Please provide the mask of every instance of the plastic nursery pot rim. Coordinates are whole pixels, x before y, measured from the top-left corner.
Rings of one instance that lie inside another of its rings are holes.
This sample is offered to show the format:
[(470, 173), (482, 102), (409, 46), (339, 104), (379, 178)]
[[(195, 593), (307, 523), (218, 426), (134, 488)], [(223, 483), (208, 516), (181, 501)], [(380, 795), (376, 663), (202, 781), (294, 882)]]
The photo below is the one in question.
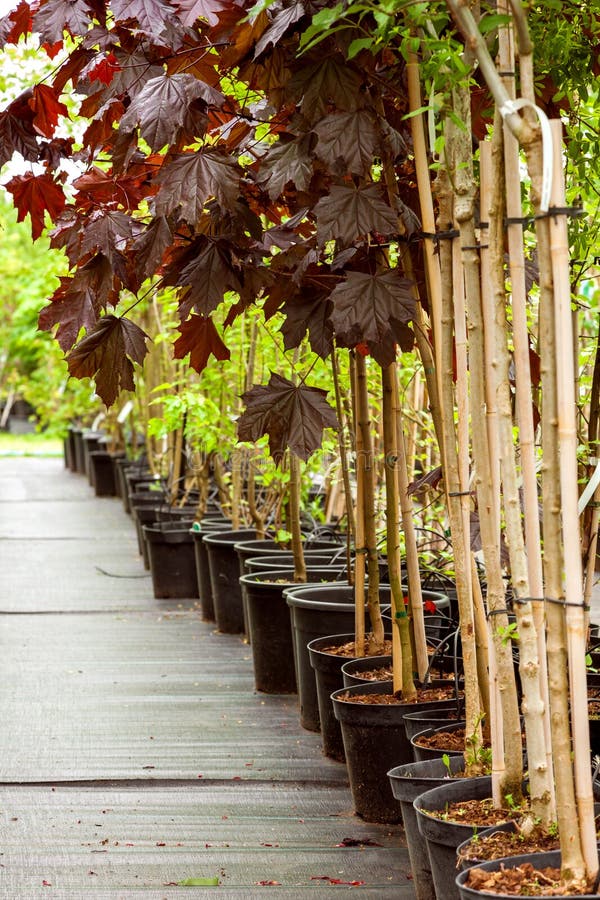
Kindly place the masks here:
[[(285, 594), (288, 604), (301, 607), (305, 606), (310, 609), (316, 601), (320, 608), (327, 609), (333, 608), (337, 609), (355, 606), (354, 594), (354, 586), (344, 582), (340, 582), (335, 584), (313, 586), (309, 585), (300, 585), (294, 586), (287, 590)], [(345, 590), (348, 594), (348, 599), (347, 603), (338, 603), (332, 602), (328, 604), (327, 600), (323, 600), (313, 597), (301, 597), (302, 591), (306, 589), (310, 591), (311, 594), (319, 591), (336, 590)], [(387, 585), (382, 585), (379, 590), (380, 602), (383, 594), (384, 601), (387, 607), (389, 601), (390, 587)]]
[(204, 543), (219, 546), (230, 546), (233, 550), (237, 539), (245, 533), (249, 535), (255, 532), (253, 529), (231, 530), (219, 530), (215, 529), (208, 532), (203, 536)]
[[(280, 568), (282, 569), (262, 570), (259, 572), (251, 573), (240, 576), (239, 581), (245, 585), (257, 585), (262, 588), (281, 591), (286, 585), (282, 583), (281, 579), (287, 577), (293, 572), (293, 568)], [(312, 576), (321, 574), (325, 575), (330, 574), (335, 574), (335, 571), (325, 566), (314, 567), (307, 567), (307, 575)], [(325, 582), (319, 581), (313, 582), (309, 581), (302, 584), (319, 586)], [(335, 584), (335, 582), (326, 582), (331, 583)]]

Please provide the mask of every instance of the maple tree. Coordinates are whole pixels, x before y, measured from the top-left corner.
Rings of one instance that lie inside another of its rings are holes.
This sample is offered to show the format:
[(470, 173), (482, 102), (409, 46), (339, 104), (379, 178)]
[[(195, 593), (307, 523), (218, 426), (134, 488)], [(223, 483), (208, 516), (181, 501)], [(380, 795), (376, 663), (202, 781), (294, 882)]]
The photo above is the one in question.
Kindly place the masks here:
[[(51, 245), (65, 249), (71, 268), (40, 315), (40, 328), (53, 331), (67, 357), (71, 375), (95, 377), (98, 394), (110, 405), (120, 387), (132, 386), (132, 363), (143, 362), (144, 339), (127, 340), (139, 304), (151, 284), (175, 289), (180, 322), (173, 336), (175, 354), (201, 373), (211, 355), (222, 360), (227, 354), (227, 329), (250, 304), (263, 304), (266, 319), (280, 313), (285, 350), (299, 346), (307, 335), (311, 348), (325, 359), (337, 341), (343, 347), (366, 346), (379, 361), (391, 361), (397, 344), (412, 347), (411, 321), (415, 304), (405, 272), (382, 248), (410, 235), (419, 219), (408, 156), (410, 142), (402, 90), (404, 64), (400, 56), (369, 53), (348, 61), (346, 51), (353, 34), (340, 34), (299, 56), (299, 39), (325, 2), (275, 2), (255, 11), (247, 0), (135, 0), (79, 0), (65, 4), (56, 0), (24, 1), (0, 22), (0, 39), (6, 44), (33, 30), (46, 52), (60, 60), (50, 76), (12, 101), (0, 115), (0, 162), (9, 161), (15, 152), (41, 168), (14, 177), (8, 184), (21, 220), (29, 214), (35, 239), (49, 220)], [(313, 407), (306, 402), (280, 403), (280, 386), (273, 378), (261, 391), (286, 422), (281, 435), (309, 434)], [(65, 91), (80, 99), (77, 115), (88, 123), (79, 144), (60, 136), (59, 123), (66, 114)], [(382, 159), (392, 165), (397, 185), (392, 192), (382, 175)], [(311, 441), (295, 440), (295, 449), (303, 456), (316, 446), (317, 428)], [(68, 183), (62, 162), (77, 162), (81, 175)], [(422, 277), (417, 243), (410, 247), (416, 279)], [(326, 425), (336, 422), (331, 409), (322, 413)], [(248, 391), (249, 415), (256, 395)], [(271, 440), (278, 453), (282, 440)]]

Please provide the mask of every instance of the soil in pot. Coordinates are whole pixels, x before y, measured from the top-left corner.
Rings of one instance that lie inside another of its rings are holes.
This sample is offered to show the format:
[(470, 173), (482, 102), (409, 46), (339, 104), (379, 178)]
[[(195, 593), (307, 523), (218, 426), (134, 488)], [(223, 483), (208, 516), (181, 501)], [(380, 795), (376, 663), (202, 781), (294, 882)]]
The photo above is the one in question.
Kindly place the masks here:
[(580, 891), (561, 885), (560, 876), (561, 857), (559, 850), (541, 853), (526, 854), (507, 859), (490, 861), (461, 872), (456, 879), (457, 896), (464, 900), (481, 900), (485, 898), (495, 897), (502, 900), (515, 896), (532, 900), (537, 897), (550, 896), (564, 900), (574, 897), (597, 898), (598, 894), (593, 891), (594, 885), (589, 883), (581, 887)]
[(415, 703), (406, 703), (394, 695), (391, 683), (375, 683), (341, 689), (332, 694), (335, 716), (340, 721), (351, 789), (356, 813), (368, 821), (391, 823), (401, 821), (401, 810), (398, 802), (394, 799), (387, 774), (391, 767), (412, 762), (412, 749), (404, 731), (402, 715), (408, 708), (417, 709), (421, 705), (439, 703), (440, 697), (452, 695), (453, 687), (425, 689)]
[(435, 758), (440, 758), (445, 754), (450, 756), (463, 754), (465, 750), (466, 725), (464, 721), (458, 720), (453, 723), (444, 724), (439, 727), (424, 728), (410, 739), (415, 759), (419, 760)]
[(547, 852), (559, 849), (559, 838), (557, 833), (551, 834), (535, 826), (525, 837), (516, 821), (511, 821), (499, 826), (491, 827), (480, 832), (474, 837), (466, 841), (457, 848), (457, 864), (463, 868), (468, 868), (486, 861), (530, 853)]

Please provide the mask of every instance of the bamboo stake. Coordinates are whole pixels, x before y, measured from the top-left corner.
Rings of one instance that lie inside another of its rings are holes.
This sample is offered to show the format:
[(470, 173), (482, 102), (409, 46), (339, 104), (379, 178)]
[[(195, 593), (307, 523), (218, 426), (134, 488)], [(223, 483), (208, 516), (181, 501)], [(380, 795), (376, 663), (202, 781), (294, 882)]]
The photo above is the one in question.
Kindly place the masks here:
[(294, 558), (294, 582), (303, 583), (307, 580), (306, 566), (302, 546), (302, 536), (300, 524), (300, 496), (301, 484), (300, 459), (290, 450), (289, 461), (290, 474), (289, 489), (290, 521), (291, 525), (293, 560)]
[[(493, 511), (497, 536), (500, 543), (500, 461), (498, 445), (498, 422), (495, 385), (495, 374), (494, 319), (492, 255), (489, 248), (501, 241), (502, 229), (499, 222), (504, 220), (504, 207), (501, 199), (502, 191), (503, 153), (500, 132), (500, 117), (496, 116), (493, 140), (480, 142), (480, 214), (488, 228), (480, 227), (482, 243), (488, 246), (480, 252), (481, 260), (482, 310), (484, 326), (486, 421), (491, 459), (490, 463), (493, 492), (496, 499)], [(504, 730), (500, 689), (500, 678), (494, 638), (495, 616), (489, 616), (488, 621), (488, 637), (490, 696), (490, 737), (492, 752), (492, 778), (494, 789), (494, 801), (497, 805), (501, 802), (500, 787), (506, 777), (504, 749)], [(500, 270), (497, 274), (499, 291), (503, 283), (504, 277), (502, 264), (497, 260)]]
[[(543, 598), (543, 582), (534, 425), (527, 317), (527, 301), (522, 216), (519, 149), (517, 140), (508, 128), (503, 128), (506, 195), (507, 234), (512, 301), (512, 331), (514, 346), (515, 387), (524, 506), (523, 510), (530, 597)], [(547, 674), (544, 605), (541, 599), (533, 602), (533, 613), (537, 636), (542, 697), (546, 712), (542, 718), (547, 750), (547, 765), (551, 774), (553, 769)], [(514, 73), (515, 57), (510, 27), (500, 27), (499, 32), (499, 63), (505, 88), (511, 97), (515, 97), (515, 80)], [(498, 14), (508, 14), (509, 8), (505, 0), (498, 0)], [(554, 794), (552, 777), (549, 790)]]
[[(354, 424), (356, 467), (356, 513), (354, 589), (355, 603), (355, 650), (357, 657), (365, 656), (365, 612), (364, 608), (366, 555), (364, 551), (365, 543), (364, 508), (364, 473), (363, 462), (364, 450), (361, 432), (355, 420)], [(352, 407), (356, 412), (358, 405), (358, 396), (356, 362), (355, 355), (350, 354), (350, 368), (352, 399)]]
[(471, 564), (471, 577), (473, 589), (473, 600), (477, 655), (477, 667), (481, 701), (484, 715), (483, 730), (484, 739), (491, 736), (491, 698), (489, 668), (489, 647), (488, 628), (486, 618), (484, 602), (478, 575), (477, 566), (473, 552), (470, 556)]
[(402, 410), (399, 398), (397, 372), (397, 366), (394, 366), (393, 380), (391, 386), (396, 435), (395, 445), (397, 460), (397, 473), (400, 508), (405, 541), (405, 553), (407, 570), (409, 603), (411, 615), (412, 631), (414, 639), (416, 669), (419, 680), (423, 682), (429, 663), (427, 653), (427, 649), (422, 592), (417, 545), (413, 519), (414, 513), (413, 504), (408, 492), (407, 456), (405, 448)]
[[(469, 413), (469, 385), (464, 274), (459, 240), (452, 240), (452, 269), (454, 316), (454, 340), (456, 360), (456, 388), (458, 467), (460, 499), (463, 521), (464, 534), (470, 537), (470, 523), (471, 501), (469, 486), (470, 474)], [(466, 590), (473, 598), (472, 568), (469, 564), (465, 573)], [(470, 560), (470, 539), (465, 544), (465, 557)], [(478, 660), (478, 671), (482, 668)]]
[(375, 475), (373, 442), (372, 438), (366, 363), (364, 357), (358, 353), (356, 357), (357, 421), (362, 443), (362, 452), (358, 463), (363, 473), (363, 492), (364, 546), (356, 548), (357, 555), (366, 553), (368, 577), (367, 600), (372, 631), (372, 637), (369, 643), (369, 652), (377, 653), (382, 650), (384, 643), (384, 631), (379, 604), (379, 568), (377, 550), (375, 500)]
[[(481, 307), (479, 259), (476, 245), (474, 218), (475, 187), (473, 178), (470, 133), (470, 97), (467, 88), (459, 87), (454, 90), (455, 114), (468, 125), (465, 131), (456, 129), (452, 142), (455, 152), (453, 167), (455, 182), (455, 215), (460, 234), (465, 276), (469, 338), (469, 359), (471, 371), (475, 375), (471, 379), (472, 413), (474, 422), (485, 422), (485, 394), (480, 373), (485, 373), (483, 322)], [(472, 431), (472, 443), (475, 466), (475, 478), (482, 545), (485, 560), (488, 589), (488, 606), (495, 614), (505, 607), (505, 590), (502, 574), (494, 513), (495, 500), (493, 496), (487, 429), (475, 426)], [(506, 689), (502, 692), (505, 733), (505, 782), (502, 787), (495, 785), (495, 792), (510, 793), (517, 799), (522, 794), (522, 758), (519, 717), (516, 705), (516, 691), (510, 691), (507, 647), (497, 634), (495, 638), (498, 663)], [(506, 615), (497, 614), (500, 621), (494, 624), (501, 627)], [(512, 675), (512, 657), (509, 669)]]
[(426, 140), (422, 113), (416, 112), (422, 108), (422, 102), (418, 62), (416, 54), (409, 52), (407, 66), (407, 86), (410, 112), (412, 113), (410, 121), (422, 226), (422, 230), (425, 235), (423, 242), (424, 257), (427, 276), (428, 294), (431, 311), (436, 378), (439, 398), (442, 398), (441, 370), (442, 300), (442, 288), (439, 258), (436, 252), (436, 247), (432, 236), (436, 232)]
[[(560, 476), (562, 503), (562, 521), (564, 553), (568, 564), (565, 568), (565, 598), (571, 698), (571, 714), (576, 793), (582, 847), (587, 875), (594, 877), (598, 870), (598, 853), (596, 841), (593, 807), (593, 797), (590, 766), (590, 743), (587, 713), (587, 686), (585, 664), (586, 640), (586, 625), (583, 601), (581, 556), (579, 532), (577, 466), (577, 438), (575, 407), (573, 401), (574, 370), (572, 349), (573, 343), (569, 270), (569, 253), (566, 216), (556, 215), (549, 218), (549, 231), (556, 314), (558, 429), (560, 452)], [(554, 150), (554, 174), (550, 204), (559, 209), (565, 207), (564, 178), (562, 168), (562, 125), (560, 121), (551, 121)]]
[(393, 647), (392, 660), (394, 693), (401, 690), (403, 700), (410, 701), (416, 697), (416, 689), (413, 679), (413, 665), (409, 627), (409, 614), (405, 606), (401, 573), (400, 550), (400, 518), (399, 514), (398, 457), (395, 407), (397, 383), (396, 364), (382, 368), (382, 418), (384, 433), (384, 444), (386, 504), (387, 557), (389, 571), (393, 618), (393, 631), (398, 632), (399, 640)]
[[(536, 224), (540, 265), (540, 291), (539, 338), (541, 354), (542, 415), (542, 440), (543, 450), (542, 479), (544, 551), (543, 565), (547, 597), (561, 597), (563, 560), (561, 533), (557, 396), (555, 365), (556, 355), (556, 342), (552, 276), (550, 260), (547, 219), (539, 219)], [(570, 759), (571, 751), (568, 669), (565, 609), (557, 604), (549, 603), (546, 610), (548, 671), (553, 753), (556, 759)], [(557, 815), (561, 847), (561, 862), (564, 871), (581, 871), (584, 866), (579, 830), (574, 780), (571, 766), (555, 766), (555, 779)]]
[(338, 442), (340, 457), (348, 531), (351, 539), (355, 537), (356, 528), (354, 515), (348, 458), (346, 450), (344, 419), (342, 405), (338, 363), (335, 347), (331, 354), (331, 359), (333, 382), (337, 415), (340, 427), (338, 433)]
[(494, 511), (497, 522), (498, 541), (500, 538), (500, 464), (497, 431), (497, 411), (493, 372), (495, 356), (493, 315), (494, 311), (493, 300), (491, 296), (491, 281), (489, 243), (489, 210), (492, 187), (492, 145), (490, 140), (479, 142), (480, 162), (480, 229), (481, 239), (480, 261), (482, 308), (484, 328), (486, 418), (490, 456), (493, 495), (497, 500)]
[[(473, 605), (466, 572), (470, 565), (466, 550), (469, 537), (465, 534), (460, 497), (460, 486), (454, 417), (453, 376), (453, 318), (451, 249), (446, 241), (442, 241), (440, 247), (441, 288), (442, 300), (440, 350), (443, 399), (441, 403), (443, 435), (442, 450), (444, 480), (455, 564), (457, 594), (465, 680), (465, 714), (467, 725), (467, 741), (479, 744), (481, 740), (481, 710), (478, 685)], [(439, 217), (442, 232), (448, 230), (452, 221), (452, 197), (448, 184), (447, 172), (443, 169), (438, 173)], [(477, 772), (478, 766), (465, 755), (467, 773), (472, 774)]]

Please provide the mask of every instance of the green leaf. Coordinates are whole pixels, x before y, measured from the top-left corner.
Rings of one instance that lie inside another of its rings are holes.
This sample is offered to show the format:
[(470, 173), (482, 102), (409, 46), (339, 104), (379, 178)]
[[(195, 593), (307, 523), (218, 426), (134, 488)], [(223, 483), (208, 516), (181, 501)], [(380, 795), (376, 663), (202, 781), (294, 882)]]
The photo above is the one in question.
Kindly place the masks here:
[(499, 14), (490, 14), (482, 17), (479, 23), (479, 29), (482, 34), (486, 34), (497, 28), (507, 26), (510, 22), (510, 16)]
[(353, 40), (350, 44), (347, 51), (347, 58), (350, 60), (354, 58), (357, 54), (363, 50), (369, 50), (375, 45), (375, 38), (367, 37), (369, 38), (361, 38)]
[(179, 886), (219, 886), (219, 878), (216, 876), (213, 877), (207, 877), (191, 878), (178, 882)]

